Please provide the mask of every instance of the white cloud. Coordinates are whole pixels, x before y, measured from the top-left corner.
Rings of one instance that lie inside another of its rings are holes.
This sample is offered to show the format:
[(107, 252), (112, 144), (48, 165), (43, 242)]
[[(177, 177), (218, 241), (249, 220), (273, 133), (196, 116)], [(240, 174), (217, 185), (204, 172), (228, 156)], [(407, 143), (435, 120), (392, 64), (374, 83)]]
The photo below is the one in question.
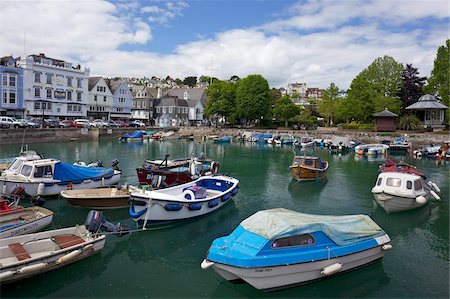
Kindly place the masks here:
[(182, 1), (175, 2), (161, 2), (161, 6), (153, 5), (149, 6), (145, 6), (141, 8), (141, 13), (149, 14), (148, 18), (149, 22), (155, 22), (161, 24), (168, 24), (172, 20), (183, 15), (183, 11), (190, 6), (187, 3)]

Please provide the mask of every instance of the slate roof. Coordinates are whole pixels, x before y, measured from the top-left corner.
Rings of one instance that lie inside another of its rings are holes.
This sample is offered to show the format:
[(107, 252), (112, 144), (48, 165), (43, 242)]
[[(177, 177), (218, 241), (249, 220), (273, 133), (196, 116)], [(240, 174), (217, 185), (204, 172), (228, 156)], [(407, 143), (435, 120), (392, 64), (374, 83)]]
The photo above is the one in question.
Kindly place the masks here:
[(385, 110), (379, 113), (373, 115), (376, 117), (397, 117), (398, 115), (386, 109)]
[[(177, 97), (180, 99), (184, 99), (184, 94), (186, 90), (188, 93), (188, 99), (191, 100), (201, 101), (205, 107), (206, 101), (208, 98), (205, 93), (206, 89), (204, 88), (177, 88), (169, 90), (168, 95)], [(194, 106), (198, 102), (195, 102)]]
[(105, 80), (109, 88), (114, 95), (115, 92), (120, 86), (124, 81), (118, 80), (107, 79)]
[(435, 109), (447, 109), (448, 107), (438, 102), (436, 98), (433, 95), (427, 94), (419, 98), (418, 102), (415, 103), (405, 108), (405, 109), (414, 110)]
[(88, 89), (90, 92), (102, 77), (89, 77), (88, 84)]
[(161, 107), (188, 107), (188, 101), (172, 96), (166, 95), (159, 99), (155, 100), (154, 105), (154, 107), (160, 106)]

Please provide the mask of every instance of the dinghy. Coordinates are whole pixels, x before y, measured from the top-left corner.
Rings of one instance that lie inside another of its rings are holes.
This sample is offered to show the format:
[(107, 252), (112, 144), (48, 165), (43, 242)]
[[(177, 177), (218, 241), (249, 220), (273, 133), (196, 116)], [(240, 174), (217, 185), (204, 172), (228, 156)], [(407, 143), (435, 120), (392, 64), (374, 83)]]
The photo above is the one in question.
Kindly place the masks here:
[(40, 207), (31, 207), (27, 208), (12, 209), (13, 210), (0, 213), (0, 238), (4, 238), (16, 236), (30, 233), (38, 231), (49, 225), (52, 221), (53, 216), (53, 212), (47, 209)]
[(143, 228), (148, 223), (166, 221), (172, 221), (192, 218), (204, 215), (217, 210), (230, 201), (231, 197), (237, 194), (239, 186), (239, 182), (237, 179), (220, 175), (215, 176), (204, 176), (192, 182), (176, 186), (158, 190), (145, 190), (145, 187), (141, 191), (131, 192), (130, 212), (130, 216), (136, 221), (143, 224)]
[(106, 188), (82, 189), (78, 190), (65, 190), (60, 192), (60, 196), (68, 201), (68, 203), (74, 206), (82, 207), (87, 208), (104, 209), (123, 208), (128, 207), (128, 201), (130, 197), (130, 193), (127, 188), (108, 187)]
[(383, 144), (360, 144), (355, 147), (355, 153), (361, 155), (379, 155), (387, 153), (388, 149), (389, 149), (389, 145)]
[(367, 215), (330, 216), (305, 214), (279, 208), (275, 209), (260, 211), (241, 222), (239, 226), (228, 236), (215, 239), (208, 251), (206, 259), (200, 264), (203, 269), (211, 268), (226, 280), (232, 282), (245, 281), (257, 289), (268, 291), (294, 286), (300, 284), (317, 280), (366, 265), (382, 258), (387, 250), (392, 249), (389, 236)]

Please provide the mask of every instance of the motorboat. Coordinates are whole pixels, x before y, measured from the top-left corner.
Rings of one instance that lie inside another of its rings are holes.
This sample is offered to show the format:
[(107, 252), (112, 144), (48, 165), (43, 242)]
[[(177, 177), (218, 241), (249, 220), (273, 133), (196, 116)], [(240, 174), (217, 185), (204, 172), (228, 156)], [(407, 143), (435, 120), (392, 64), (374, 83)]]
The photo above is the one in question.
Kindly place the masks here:
[(106, 237), (101, 231), (105, 231), (112, 232), (120, 236), (124, 234), (120, 226), (115, 226), (105, 220), (102, 214), (97, 211), (91, 211), (88, 215), (85, 225), (77, 225), (73, 227), (59, 229), (1, 239), (0, 242), (0, 280), (1, 284), (6, 284), (59, 268), (88, 257), (101, 251), (105, 245)]
[(375, 186), (371, 190), (376, 203), (380, 206), (387, 212), (394, 212), (408, 210), (420, 207), (426, 204), (431, 196), (440, 201), (440, 198), (438, 194), (440, 191), (439, 187), (434, 183), (432, 181), (426, 182), (423, 176), (406, 172), (381, 172), (378, 176)]
[(380, 165), (379, 168), (380, 172), (400, 172), (413, 174), (424, 177), (425, 179), (425, 176), (423, 172), (415, 167), (403, 161), (396, 162), (392, 161), (389, 157), (387, 157), (385, 163)]
[(280, 136), (280, 140), (282, 145), (293, 145), (296, 139), (295, 139), (293, 135), (288, 134), (284, 134)]
[(176, 159), (171, 160), (167, 154), (163, 160), (146, 160), (144, 166), (136, 169), (139, 183), (146, 185), (150, 185), (154, 188), (164, 188), (174, 186), (193, 181), (200, 176), (209, 175), (218, 173), (220, 167), (220, 163), (207, 158), (202, 155), (199, 158), (195, 157)]
[(41, 159), (27, 160), (17, 159), (6, 170), (1, 173), (0, 180), (0, 191), (4, 194), (10, 194), (18, 187), (22, 187), (25, 193), (31, 197), (53, 195), (57, 195), (61, 190), (96, 188), (104, 186), (116, 185), (119, 181), (121, 176), (121, 171), (116, 169), (100, 167), (90, 167), (74, 165), (62, 162), (56, 159)]
[(176, 186), (158, 190), (147, 190), (143, 188), (139, 191), (135, 192), (131, 192), (130, 210), (130, 216), (136, 221), (144, 227), (149, 223), (165, 221), (172, 221), (192, 218), (204, 215), (214, 211), (220, 208), (230, 201), (231, 197), (237, 194), (239, 187), (239, 182), (237, 179), (220, 175), (213, 176), (203, 176), (192, 182)]
[(47, 226), (52, 222), (53, 212), (47, 209), (40, 207), (30, 207), (28, 208), (14, 209), (10, 211), (7, 211), (0, 213), (0, 238), (4, 238), (11, 237), (19, 235), (26, 234), (38, 231)]
[(220, 143), (218, 144), (226, 143), (230, 143), (232, 140), (232, 136), (221, 136), (223, 137), (219, 137), (219, 138), (214, 140), (214, 143)]
[(396, 137), (393, 142), (389, 144), (389, 151), (404, 152), (405, 152), (409, 151), (412, 147), (412, 143), (405, 137)]
[(123, 135), (119, 138), (120, 141), (129, 142), (138, 142), (143, 141), (145, 133), (146, 132), (141, 131), (140, 129), (129, 134), (128, 133)]
[(330, 141), (328, 145), (329, 150), (336, 152), (342, 152), (347, 151), (351, 148), (351, 144), (350, 139), (348, 136), (342, 136), (332, 135)]
[(305, 137), (301, 137), (296, 144), (297, 146), (301, 146), (302, 148), (306, 148), (313, 147), (315, 144), (315, 142), (313, 138), (307, 136)]
[(441, 149), (441, 144), (435, 145), (432, 144), (432, 145), (418, 149), (413, 151), (413, 155), (419, 157), (425, 156), (428, 157), (436, 157), (437, 154), (438, 156)]
[(298, 181), (302, 181), (317, 180), (326, 177), (326, 172), (328, 171), (329, 165), (328, 161), (322, 161), (319, 157), (309, 156), (294, 156), (294, 158), (291, 166), (289, 166), (290, 172), (293, 178)]
[(98, 188), (89, 189), (71, 190), (64, 190), (60, 192), (60, 197), (66, 200), (70, 205), (75, 206), (87, 208), (101, 209), (105, 209), (122, 208), (128, 207), (128, 201), (130, 197), (130, 193), (128, 188), (119, 188), (112, 186), (114, 187)]
[(273, 136), (271, 133), (253, 133), (251, 139), (252, 142), (261, 143), (267, 143), (268, 140), (274, 137)]
[(381, 259), (388, 250), (392, 249), (391, 241), (388, 235), (368, 215), (361, 215), (331, 216), (306, 214), (279, 208), (268, 210), (259, 211), (243, 221), (230, 235), (215, 239), (209, 249), (206, 258), (201, 264), (202, 269), (211, 268), (224, 279), (231, 282), (245, 282), (260, 290), (269, 291), (290, 287), (325, 278), (361, 267)]
[(356, 154), (363, 155), (381, 155), (387, 153), (388, 149), (389, 149), (389, 145), (383, 144), (361, 144), (356, 146), (355, 147), (354, 149)]

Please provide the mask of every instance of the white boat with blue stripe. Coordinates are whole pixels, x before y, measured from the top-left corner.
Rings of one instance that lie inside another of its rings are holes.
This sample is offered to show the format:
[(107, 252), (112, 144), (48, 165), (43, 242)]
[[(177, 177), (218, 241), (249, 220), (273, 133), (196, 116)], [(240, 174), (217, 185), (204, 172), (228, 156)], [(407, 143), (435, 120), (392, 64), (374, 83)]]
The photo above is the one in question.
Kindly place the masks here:
[(258, 289), (268, 291), (294, 286), (300, 284), (317, 280), (342, 272), (357, 268), (378, 260), (384, 256), (385, 251), (392, 248), (389, 237), (368, 215), (329, 216), (306, 214), (279, 208), (260, 211), (246, 219), (228, 236), (222, 237), (213, 241), (206, 258), (201, 265), (202, 269), (212, 268), (225, 279), (232, 282), (244, 281)]
[(211, 176), (203, 176), (195, 181), (172, 187), (156, 190), (146, 190), (145, 188), (131, 193), (131, 199), (129, 212), (131, 217), (145, 227), (148, 224), (164, 221), (173, 221), (197, 217), (210, 213), (220, 208), (230, 201), (233, 196), (236, 195), (240, 186), (238, 180), (231, 177), (220, 175), (213, 175)]

